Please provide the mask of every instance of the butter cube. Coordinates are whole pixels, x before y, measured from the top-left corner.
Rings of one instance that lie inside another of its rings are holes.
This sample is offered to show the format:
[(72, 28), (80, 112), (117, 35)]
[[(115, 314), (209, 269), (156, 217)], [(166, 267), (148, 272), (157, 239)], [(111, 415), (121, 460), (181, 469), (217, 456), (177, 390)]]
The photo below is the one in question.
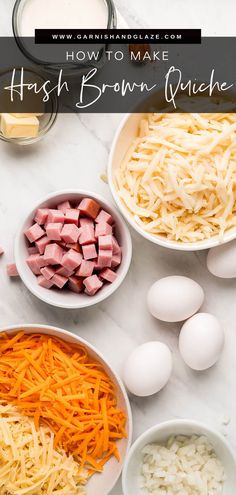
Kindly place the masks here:
[(44, 114), (42, 113), (13, 113), (9, 114), (17, 118), (26, 118), (35, 116), (38, 117), (36, 116), (41, 116)]
[(7, 113), (3, 113), (1, 117), (1, 123), (0, 128), (2, 133), (4, 137), (8, 139), (15, 138), (24, 138), (37, 137), (39, 130), (39, 121), (36, 116), (30, 117), (22, 118), (17, 118), (12, 115)]

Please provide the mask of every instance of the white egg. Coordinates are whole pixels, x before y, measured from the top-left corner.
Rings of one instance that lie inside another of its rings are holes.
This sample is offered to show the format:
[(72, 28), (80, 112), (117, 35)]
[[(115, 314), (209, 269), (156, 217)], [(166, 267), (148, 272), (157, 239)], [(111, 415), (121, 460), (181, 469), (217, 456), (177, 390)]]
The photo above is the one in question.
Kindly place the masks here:
[(214, 315), (207, 313), (198, 313), (184, 323), (179, 336), (179, 348), (181, 356), (187, 365), (191, 368), (199, 371), (208, 369), (216, 363), (220, 356), (224, 346), (224, 332), (218, 320)]
[(207, 257), (207, 266), (209, 271), (214, 275), (221, 278), (232, 278), (236, 277), (236, 239), (234, 241), (218, 246), (209, 250)]
[(159, 280), (152, 285), (147, 294), (147, 302), (150, 313), (155, 317), (163, 321), (170, 322), (175, 322), (182, 321), (188, 318), (198, 311), (202, 304), (204, 299), (204, 291), (198, 283), (188, 277), (180, 276), (169, 276)]
[(133, 351), (125, 363), (123, 376), (125, 384), (128, 390), (135, 395), (143, 397), (152, 395), (160, 391), (167, 383), (171, 375), (173, 364), (171, 350), (163, 343), (155, 341), (153, 342), (149, 342), (139, 346)]

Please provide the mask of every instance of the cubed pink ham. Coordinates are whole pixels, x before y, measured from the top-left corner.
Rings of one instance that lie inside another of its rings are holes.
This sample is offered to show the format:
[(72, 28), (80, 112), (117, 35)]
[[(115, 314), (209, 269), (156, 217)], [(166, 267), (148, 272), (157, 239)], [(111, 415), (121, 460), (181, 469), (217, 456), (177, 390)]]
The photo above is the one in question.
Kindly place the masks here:
[(38, 276), (37, 279), (38, 285), (39, 285), (44, 288), (49, 289), (53, 286), (53, 284), (51, 280), (48, 280), (42, 275)]
[(101, 208), (99, 204), (93, 199), (89, 198), (83, 198), (78, 207), (81, 213), (82, 214), (94, 219), (96, 218)]
[(94, 227), (94, 223), (93, 219), (84, 217), (80, 217), (80, 226), (82, 227), (86, 225), (90, 225), (90, 226)]
[(118, 254), (112, 255), (111, 266), (111, 268), (115, 268), (120, 265), (121, 261), (121, 252)]
[(40, 238), (45, 234), (45, 232), (36, 222), (35, 224), (24, 232), (25, 235), (28, 239), (31, 244)]
[(55, 273), (55, 269), (49, 266), (47, 266), (42, 268), (41, 267), (40, 271), (42, 275), (43, 275), (46, 280), (50, 280), (54, 275)]
[(59, 288), (62, 289), (67, 282), (68, 280), (68, 278), (63, 276), (56, 273), (53, 277), (52, 276), (51, 282)]
[(56, 270), (56, 273), (60, 275), (68, 278), (73, 275), (74, 271), (75, 270), (68, 269), (62, 266)]
[(37, 246), (35, 245), (36, 246), (32, 246), (28, 247), (28, 251), (29, 255), (38, 254), (39, 252)]
[(111, 224), (113, 223), (113, 219), (111, 215), (104, 210), (102, 209), (99, 213), (97, 217), (95, 218), (95, 222), (98, 223), (106, 223)]
[(91, 296), (96, 294), (97, 291), (103, 286), (103, 282), (99, 279), (97, 275), (93, 275), (84, 279), (83, 284), (84, 284), (86, 289), (86, 293)]
[(26, 260), (26, 262), (31, 270), (34, 274), (38, 275), (41, 273), (40, 270), (43, 267), (47, 266), (48, 262), (44, 259), (44, 256), (42, 256), (38, 253), (39, 254), (30, 255)]
[(105, 280), (111, 283), (112, 283), (116, 280), (117, 276), (117, 274), (112, 270), (108, 268), (104, 268), (99, 274), (99, 278), (100, 277)]
[(92, 244), (93, 243), (96, 241), (94, 234), (94, 226), (88, 225), (84, 225), (81, 229), (79, 237), (79, 241), (80, 245)]
[(35, 242), (35, 246), (37, 250), (40, 254), (44, 254), (45, 249), (46, 247), (50, 242), (49, 238), (46, 236), (42, 237), (42, 238)]
[(46, 231), (48, 239), (54, 241), (60, 241), (61, 239), (61, 233), (63, 225), (62, 223), (48, 223), (46, 227)]
[(107, 250), (111, 250), (113, 249), (113, 245), (112, 236), (110, 233), (109, 235), (100, 236), (98, 237), (98, 241), (99, 251), (100, 249)]
[(96, 224), (95, 231), (95, 237), (98, 238), (100, 236), (104, 236), (112, 234), (112, 226), (105, 222), (101, 222), (101, 223)]
[(99, 252), (97, 262), (98, 269), (99, 268), (111, 267), (112, 257), (112, 251), (110, 250), (104, 250), (100, 249)]
[(83, 277), (88, 277), (92, 275), (94, 269), (95, 263), (96, 262), (92, 261), (82, 260), (81, 264), (79, 268), (76, 273), (76, 276)]
[(64, 214), (61, 210), (53, 209), (49, 209), (47, 221), (47, 224), (52, 223), (64, 223), (65, 218)]
[(83, 292), (84, 288), (83, 282), (83, 278), (79, 278), (75, 276), (71, 276), (70, 278), (69, 276), (68, 287), (72, 292), (79, 293)]
[(74, 270), (81, 264), (82, 260), (82, 255), (71, 249), (65, 254), (64, 255), (61, 261), (62, 266), (68, 269), (69, 270)]
[(95, 244), (90, 244), (82, 246), (83, 256), (85, 260), (88, 260), (93, 259), (97, 257), (97, 253)]
[(67, 200), (61, 203), (57, 206), (57, 209), (61, 211), (65, 214), (67, 212), (65, 211), (71, 208), (71, 206), (70, 202)]
[(61, 264), (61, 262), (63, 255), (63, 250), (58, 244), (54, 243), (50, 244), (48, 244), (45, 249), (44, 257), (45, 261), (52, 265)]
[(81, 253), (82, 253), (82, 250), (80, 245), (77, 241), (77, 243), (70, 243), (65, 245), (66, 248), (69, 249), (73, 249), (78, 252)]
[(121, 248), (118, 243), (117, 239), (113, 236), (112, 237), (112, 251), (114, 255), (116, 254), (120, 254), (121, 252)]
[(76, 224), (78, 226), (79, 215), (80, 211), (77, 209), (67, 209), (65, 213), (65, 223), (69, 223)]
[(15, 263), (8, 263), (6, 269), (7, 267), (7, 275), (10, 277), (18, 277), (19, 275), (17, 268)]
[(48, 214), (49, 209), (47, 208), (39, 208), (38, 210), (37, 208), (36, 214), (34, 219), (36, 223), (40, 225), (44, 225), (45, 224), (47, 220)]
[(78, 227), (74, 224), (65, 224), (61, 232), (61, 238), (67, 243), (76, 243), (78, 240), (80, 233), (80, 231)]

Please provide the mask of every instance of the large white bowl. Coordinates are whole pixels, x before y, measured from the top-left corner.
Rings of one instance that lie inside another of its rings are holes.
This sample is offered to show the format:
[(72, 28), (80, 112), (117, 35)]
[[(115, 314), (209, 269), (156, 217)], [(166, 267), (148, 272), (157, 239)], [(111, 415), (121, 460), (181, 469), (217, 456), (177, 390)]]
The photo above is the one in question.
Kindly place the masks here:
[(111, 149), (108, 164), (108, 181), (114, 199), (119, 209), (125, 218), (134, 229), (143, 237), (154, 243), (167, 248), (186, 251), (194, 251), (206, 249), (228, 242), (236, 238), (236, 227), (229, 230), (224, 234), (223, 239), (219, 239), (219, 236), (215, 236), (205, 240), (191, 243), (171, 240), (168, 239), (164, 236), (151, 234), (143, 230), (135, 221), (128, 209), (120, 198), (117, 191), (115, 180), (115, 171), (120, 165), (125, 155), (133, 141), (138, 135), (139, 124), (141, 119), (146, 115), (142, 113), (135, 113), (131, 114), (127, 114), (122, 121), (115, 135)]
[(225, 482), (222, 495), (231, 495), (235, 492), (236, 480), (236, 461), (234, 453), (223, 436), (216, 431), (201, 423), (195, 421), (185, 420), (174, 420), (162, 423), (151, 428), (142, 434), (136, 441), (131, 448), (124, 464), (122, 479), (123, 489), (123, 495), (147, 495), (147, 492), (139, 487), (138, 479), (142, 462), (142, 450), (148, 443), (156, 443), (161, 444), (167, 440), (170, 436), (183, 435), (192, 436), (190, 435), (206, 436), (213, 447), (217, 456), (224, 466), (227, 479)]
[[(37, 297), (43, 301), (54, 306), (69, 309), (78, 309), (87, 307), (93, 305), (102, 301), (115, 292), (123, 281), (128, 271), (130, 265), (132, 254), (132, 243), (130, 233), (123, 219), (114, 206), (107, 202), (104, 198), (97, 194), (82, 190), (67, 190), (57, 192), (48, 195), (32, 208), (20, 227), (15, 239), (15, 259), (18, 271), (21, 278), (28, 289)], [(78, 294), (68, 290), (47, 289), (38, 285), (37, 278), (31, 271), (26, 262), (26, 258), (28, 257), (27, 242), (23, 232), (32, 225), (36, 210), (39, 208), (52, 207), (66, 200), (79, 202), (83, 197), (89, 197), (98, 201), (104, 209), (110, 213), (114, 219), (116, 227), (116, 235), (119, 242), (122, 247), (122, 259), (121, 264), (117, 270), (117, 279), (111, 284), (106, 284), (93, 297), (83, 293)]]
[(115, 458), (111, 458), (106, 464), (102, 473), (95, 474), (89, 481), (86, 487), (86, 495), (108, 495), (116, 483), (121, 473), (124, 460), (130, 446), (132, 437), (132, 415), (129, 402), (125, 388), (121, 380), (99, 351), (86, 341), (78, 336), (67, 331), (53, 326), (42, 325), (38, 324), (28, 324), (24, 325), (18, 325), (0, 328), (0, 332), (4, 331), (10, 334), (14, 334), (24, 328), (26, 334), (38, 333), (55, 336), (74, 344), (80, 344), (86, 348), (90, 357), (101, 363), (106, 372), (116, 386), (118, 406), (124, 411), (127, 417), (127, 422), (126, 429), (128, 437), (117, 442), (118, 449), (122, 460), (118, 463)]

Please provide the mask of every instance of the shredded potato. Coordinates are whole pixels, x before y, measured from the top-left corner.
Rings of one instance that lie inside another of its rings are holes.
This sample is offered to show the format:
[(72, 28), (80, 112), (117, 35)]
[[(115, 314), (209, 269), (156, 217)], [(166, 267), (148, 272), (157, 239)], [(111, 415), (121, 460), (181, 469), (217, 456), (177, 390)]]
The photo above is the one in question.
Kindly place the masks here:
[(55, 450), (53, 446), (54, 438), (54, 434), (47, 426), (43, 425), (36, 429), (33, 420), (21, 414), (19, 410), (13, 406), (0, 403), (0, 491), (1, 495), (79, 495), (84, 493), (82, 485), (87, 479), (87, 471), (79, 472), (79, 466), (72, 456), (67, 456), (65, 452), (61, 449)]
[(161, 235), (171, 240), (186, 242), (192, 242), (204, 240), (216, 235), (222, 237), (224, 232), (236, 225), (236, 114), (231, 113), (209, 114), (187, 114), (176, 113), (162, 114), (152, 113), (140, 121), (140, 134), (134, 141), (116, 172), (116, 186), (120, 197), (137, 224), (148, 233), (155, 235)]

